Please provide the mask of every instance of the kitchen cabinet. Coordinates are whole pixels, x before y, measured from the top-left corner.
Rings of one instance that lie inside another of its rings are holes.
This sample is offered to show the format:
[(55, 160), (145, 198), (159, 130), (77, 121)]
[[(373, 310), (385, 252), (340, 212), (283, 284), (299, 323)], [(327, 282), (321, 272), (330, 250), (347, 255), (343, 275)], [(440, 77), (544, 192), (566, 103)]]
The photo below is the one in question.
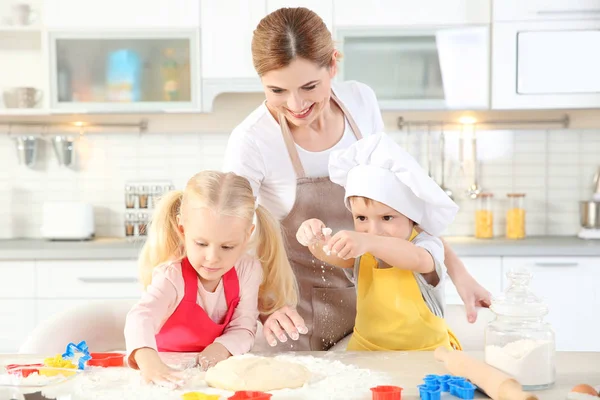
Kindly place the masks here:
[(2, 261), (0, 264), (0, 275), (3, 279), (0, 279), (0, 299), (31, 298), (35, 297), (36, 290), (35, 285), (35, 261)]
[(118, 30), (104, 31), (98, 30), (81, 32), (75, 30), (53, 31), (49, 33), (50, 80), (50, 109), (76, 113), (93, 112), (129, 111), (133, 112), (200, 109), (198, 30), (154, 30), (147, 32), (131, 30), (124, 31)]
[(401, 27), (458, 25), (487, 24), (490, 20), (490, 0), (427, 0), (419, 2), (417, 7), (414, 1), (406, 0), (379, 0), (367, 2), (359, 0), (334, 0), (334, 27)]
[(0, 279), (0, 352), (17, 352), (24, 338), (42, 321), (73, 306), (84, 304), (90, 300), (115, 299), (137, 299), (141, 296), (142, 288), (138, 281), (138, 273), (136, 260), (57, 260), (6, 261), (0, 262), (0, 275), (11, 279)]
[(569, 18), (577, 20), (590, 19), (597, 18), (600, 11), (600, 0), (529, 0), (525, 1), (519, 0), (503, 0), (493, 2), (493, 21), (526, 21), (549, 20)]
[(575, 20), (564, 14), (561, 21), (555, 20), (527, 22), (499, 22), (493, 24), (492, 45), (492, 109), (588, 109), (600, 107), (600, 78), (597, 72), (600, 68), (600, 57), (594, 49), (600, 47), (600, 4), (594, 20)]
[(113, 0), (93, 1), (71, 0), (44, 0), (44, 14), (45, 25), (51, 28), (78, 28), (88, 30), (93, 30), (113, 28), (121, 29), (154, 28), (171, 28), (180, 29), (188, 27), (199, 27), (199, 0)]
[(260, 21), (267, 13), (267, 5), (266, 0), (255, 0), (251, 1), (237, 0), (226, 1), (216, 0), (202, 0), (201, 5), (201, 40), (202, 62), (202, 109), (210, 112), (215, 97), (224, 92), (262, 92), (262, 86), (252, 64), (251, 44), (253, 32)]
[(126, 298), (139, 297), (141, 293), (136, 263), (132, 260), (117, 260), (113, 261), (89, 260), (83, 261), (71, 260), (59, 261), (37, 261), (37, 298), (80, 298), (87, 299)]
[(36, 324), (36, 317), (35, 300), (31, 299), (0, 299), (0, 353), (6, 353), (17, 352), (22, 341), (34, 328)]
[(333, 32), (333, 6), (334, 0), (296, 0), (298, 1), (290, 0), (267, 0), (267, 14), (284, 7), (305, 7), (315, 12), (322, 18), (330, 32)]
[(339, 80), (355, 80), (367, 84), (375, 91), (381, 110), (402, 110), (489, 109), (489, 65), (489, 26), (456, 27), (438, 26), (409, 29), (402, 27), (388, 28), (360, 27), (336, 28), (336, 41), (339, 45), (344, 58), (339, 67)]
[[(503, 289), (502, 262), (502, 257), (460, 257), (461, 260), (470, 274), (484, 287), (494, 295), (501, 293)], [(445, 287), (445, 296), (447, 304), (455, 304), (462, 305), (463, 302), (458, 293), (456, 288), (449, 277), (447, 277)]]
[(598, 338), (598, 331), (600, 327), (597, 316), (600, 309), (600, 293), (597, 287), (600, 276), (600, 257), (503, 257), (503, 270), (506, 274), (511, 268), (520, 267), (528, 268), (533, 274), (531, 289), (533, 293), (542, 298), (549, 308), (549, 312), (545, 319), (552, 325), (556, 335), (556, 350), (561, 351), (600, 351), (600, 342)]

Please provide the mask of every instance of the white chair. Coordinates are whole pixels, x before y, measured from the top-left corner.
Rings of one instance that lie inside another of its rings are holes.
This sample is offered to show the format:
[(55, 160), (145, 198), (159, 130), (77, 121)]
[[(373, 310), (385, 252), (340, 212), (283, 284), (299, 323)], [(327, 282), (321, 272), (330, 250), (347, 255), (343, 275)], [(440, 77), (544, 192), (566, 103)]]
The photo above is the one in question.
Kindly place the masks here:
[(85, 340), (91, 352), (104, 352), (125, 350), (124, 328), (126, 315), (138, 299), (120, 299), (118, 300), (111, 300), (91, 301), (82, 305), (75, 306), (63, 312), (58, 313), (43, 321), (34, 329), (19, 349), (19, 353), (34, 354), (41, 354), (51, 356), (64, 352), (67, 344), (71, 342), (76, 343)]

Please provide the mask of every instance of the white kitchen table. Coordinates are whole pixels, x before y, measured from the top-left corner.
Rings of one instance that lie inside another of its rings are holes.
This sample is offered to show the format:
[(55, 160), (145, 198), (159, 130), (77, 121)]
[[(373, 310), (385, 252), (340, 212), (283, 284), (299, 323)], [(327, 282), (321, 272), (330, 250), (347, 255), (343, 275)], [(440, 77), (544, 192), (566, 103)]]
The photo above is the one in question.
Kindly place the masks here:
[[(298, 353), (285, 353), (303, 356), (308, 355), (332, 361), (335, 360), (361, 368), (387, 373), (398, 385), (403, 387), (402, 399), (419, 399), (417, 385), (421, 384), (423, 377), (428, 374), (448, 374), (443, 364), (435, 360), (432, 352), (300, 352)], [(558, 352), (556, 357), (557, 377), (556, 384), (551, 389), (535, 392), (541, 400), (563, 400), (572, 387), (578, 384), (585, 383), (597, 387), (600, 383), (600, 352)], [(30, 355), (0, 354), (0, 365), (20, 360), (27, 362), (38, 360), (44, 358)], [(466, 352), (476, 358), (483, 359), (483, 352)], [(369, 389), (365, 388), (364, 400), (370, 400)], [(476, 398), (487, 398), (483, 394), (476, 392)], [(456, 399), (445, 394), (441, 399)], [(316, 400), (328, 400), (329, 397)], [(277, 395), (271, 399), (277, 400)]]

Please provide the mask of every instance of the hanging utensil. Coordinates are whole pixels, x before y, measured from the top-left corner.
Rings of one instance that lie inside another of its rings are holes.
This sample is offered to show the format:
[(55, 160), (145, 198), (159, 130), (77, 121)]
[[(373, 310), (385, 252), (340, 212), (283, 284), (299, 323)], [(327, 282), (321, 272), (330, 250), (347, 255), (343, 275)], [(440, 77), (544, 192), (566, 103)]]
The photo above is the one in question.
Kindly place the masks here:
[(433, 171), (432, 162), (433, 157), (432, 150), (432, 141), (431, 126), (429, 122), (427, 124), (427, 165), (428, 173), (429, 177), (433, 179), (434, 175)]
[(440, 139), (441, 164), (441, 179), (440, 186), (443, 191), (453, 200), (453, 191), (445, 186), (445, 164), (446, 160), (445, 153), (445, 138), (444, 127), (442, 124), (441, 128)]
[(476, 199), (481, 192), (481, 188), (478, 183), (479, 179), (478, 172), (478, 163), (477, 148), (477, 144), (476, 131), (475, 126), (473, 126), (472, 137), (472, 146), (473, 168), (473, 182), (467, 191), (467, 195), (472, 199)]

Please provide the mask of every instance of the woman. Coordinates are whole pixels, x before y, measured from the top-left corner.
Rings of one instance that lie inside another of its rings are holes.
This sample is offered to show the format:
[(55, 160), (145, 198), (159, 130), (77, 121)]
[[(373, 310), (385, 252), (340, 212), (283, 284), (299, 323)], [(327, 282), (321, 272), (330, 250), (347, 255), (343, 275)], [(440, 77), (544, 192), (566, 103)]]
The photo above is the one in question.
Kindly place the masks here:
[[(333, 82), (339, 57), (330, 33), (320, 16), (305, 8), (281, 8), (263, 18), (254, 32), (252, 43), (253, 63), (264, 87), (266, 100), (232, 131), (226, 152), (225, 169), (247, 177), (251, 183), (258, 202), (280, 219), (287, 240), (288, 254), (301, 291), (298, 309), (284, 308), (266, 317), (263, 333), (267, 342), (281, 350), (325, 350), (353, 331), (355, 317), (356, 295), (352, 277), (342, 270), (314, 259), (307, 248), (298, 243), (295, 234), (300, 224), (308, 218), (318, 218), (334, 231), (352, 228), (352, 217), (345, 207), (343, 189), (329, 180), (328, 161), (331, 151), (348, 147), (363, 136), (384, 131), (384, 125), (375, 94), (368, 86), (357, 82)], [(446, 244), (445, 256), (448, 272), (467, 308), (469, 322), (476, 320), (476, 306), (488, 306), (490, 294), (471, 277), (453, 251)]]

